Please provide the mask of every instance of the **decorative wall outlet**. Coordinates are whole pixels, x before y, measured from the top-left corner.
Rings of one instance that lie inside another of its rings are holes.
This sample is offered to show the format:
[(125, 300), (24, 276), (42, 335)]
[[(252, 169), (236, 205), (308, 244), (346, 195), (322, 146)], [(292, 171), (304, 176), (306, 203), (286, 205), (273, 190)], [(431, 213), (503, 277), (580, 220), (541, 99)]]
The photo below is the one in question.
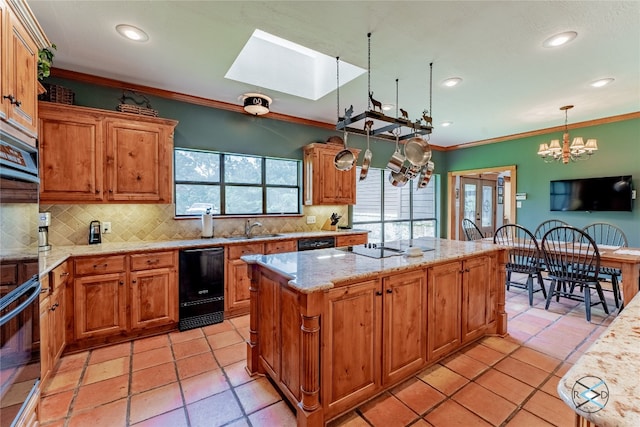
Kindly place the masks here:
[(316, 217), (314, 216), (307, 216), (306, 219), (306, 223), (309, 224), (315, 224), (316, 222)]

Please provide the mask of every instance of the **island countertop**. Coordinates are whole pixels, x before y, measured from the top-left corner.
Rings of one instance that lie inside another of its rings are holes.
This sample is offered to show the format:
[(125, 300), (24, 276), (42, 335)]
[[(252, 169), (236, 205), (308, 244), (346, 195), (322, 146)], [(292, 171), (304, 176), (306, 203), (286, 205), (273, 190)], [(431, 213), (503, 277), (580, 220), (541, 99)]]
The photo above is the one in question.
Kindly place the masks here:
[(557, 390), (562, 400), (580, 416), (600, 427), (627, 426), (640, 426), (640, 375), (640, 326), (637, 321), (640, 317), (640, 296), (636, 295), (612, 323), (561, 379), (558, 384)]
[[(341, 282), (366, 279), (387, 273), (406, 271), (448, 261), (454, 261), (467, 258), (471, 255), (479, 255), (496, 251), (497, 246), (489, 242), (479, 241), (461, 241), (426, 237), (412, 240), (411, 244), (430, 248), (419, 256), (415, 257), (404, 255), (398, 255), (385, 258), (372, 258), (354, 253), (343, 249), (325, 249), (301, 252), (296, 252), (268, 255), (246, 255), (241, 258), (249, 264), (257, 263), (284, 276), (289, 279), (289, 286), (303, 293), (309, 293), (332, 288)], [(408, 246), (410, 241), (400, 241)]]

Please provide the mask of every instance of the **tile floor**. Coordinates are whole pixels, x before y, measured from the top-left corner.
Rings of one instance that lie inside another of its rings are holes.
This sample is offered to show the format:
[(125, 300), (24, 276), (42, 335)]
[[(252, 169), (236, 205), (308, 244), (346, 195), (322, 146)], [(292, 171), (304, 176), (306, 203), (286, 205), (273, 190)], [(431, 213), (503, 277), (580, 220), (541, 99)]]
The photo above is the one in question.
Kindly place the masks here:
[[(52, 378), (44, 387), (41, 410), (41, 426), (46, 427), (95, 427), (134, 426), (139, 427), (296, 426), (294, 413), (266, 378), (248, 376), (244, 369), (246, 353), (245, 340), (248, 336), (248, 315), (186, 332), (177, 332), (65, 356), (60, 361)], [(601, 308), (593, 307), (591, 324), (585, 321), (583, 304), (572, 301), (555, 302), (545, 311), (541, 293), (535, 293), (534, 307), (529, 307), (525, 291), (513, 287), (507, 292), (508, 338), (487, 337), (414, 376), (398, 386), (331, 423), (330, 427), (347, 426), (543, 426), (574, 426), (574, 413), (556, 396), (557, 381), (610, 323), (615, 315), (606, 316)]]

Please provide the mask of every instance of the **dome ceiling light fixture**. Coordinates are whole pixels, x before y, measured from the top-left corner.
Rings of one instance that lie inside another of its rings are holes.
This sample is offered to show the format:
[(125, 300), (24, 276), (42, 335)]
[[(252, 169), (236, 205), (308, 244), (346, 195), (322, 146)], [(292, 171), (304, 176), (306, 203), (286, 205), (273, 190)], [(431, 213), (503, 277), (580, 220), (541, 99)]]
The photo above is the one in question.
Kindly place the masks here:
[(573, 31), (568, 31), (556, 34), (548, 38), (542, 43), (543, 47), (548, 48), (552, 48), (561, 46), (573, 40), (578, 36), (577, 32)]
[(564, 130), (561, 147), (559, 139), (551, 140), (549, 144), (545, 143), (540, 144), (537, 154), (547, 163), (555, 161), (562, 161), (563, 164), (567, 164), (571, 161), (585, 160), (590, 158), (593, 153), (598, 150), (597, 139), (587, 139), (586, 144), (582, 137), (575, 137), (569, 145), (570, 136), (569, 138), (567, 119), (567, 110), (574, 108), (573, 104), (560, 107), (560, 110), (565, 112), (565, 121)]
[(263, 115), (269, 113), (269, 107), (272, 102), (271, 98), (265, 95), (257, 93), (247, 93), (242, 96), (244, 106), (244, 110), (248, 113), (252, 115)]
[(453, 87), (458, 85), (462, 82), (462, 78), (458, 77), (453, 77), (447, 79), (442, 82), (442, 85), (446, 87)]
[(125, 24), (118, 24), (115, 28), (118, 33), (122, 36), (130, 40), (140, 42), (145, 42), (149, 40), (148, 34), (139, 28), (131, 25)]

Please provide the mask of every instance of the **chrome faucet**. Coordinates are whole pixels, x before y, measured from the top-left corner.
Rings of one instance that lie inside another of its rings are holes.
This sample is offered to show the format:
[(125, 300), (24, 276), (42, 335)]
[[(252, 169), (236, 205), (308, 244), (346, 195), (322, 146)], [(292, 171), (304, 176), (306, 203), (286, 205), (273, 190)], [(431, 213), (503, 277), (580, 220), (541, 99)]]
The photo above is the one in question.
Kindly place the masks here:
[(247, 238), (251, 238), (251, 233), (253, 228), (256, 227), (262, 227), (262, 224), (259, 222), (254, 222), (252, 225), (249, 219), (246, 223), (245, 226), (245, 235)]

